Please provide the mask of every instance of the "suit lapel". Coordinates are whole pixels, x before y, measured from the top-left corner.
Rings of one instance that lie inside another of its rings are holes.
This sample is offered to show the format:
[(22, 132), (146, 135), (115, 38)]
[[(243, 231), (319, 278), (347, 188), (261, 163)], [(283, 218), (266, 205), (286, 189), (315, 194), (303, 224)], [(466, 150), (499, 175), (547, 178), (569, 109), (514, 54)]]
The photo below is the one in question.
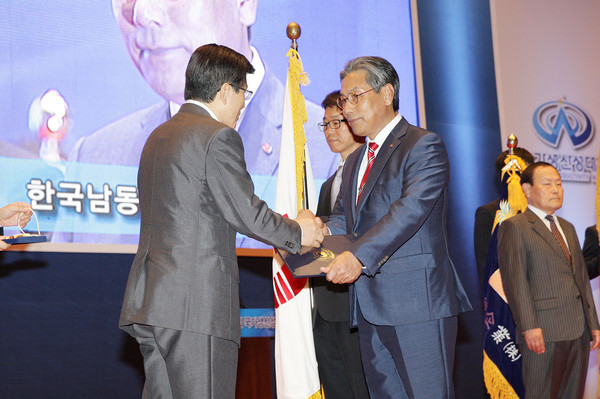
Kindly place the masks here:
[[(583, 274), (587, 274), (586, 266), (577, 259), (581, 259), (576, 255), (576, 251), (572, 250), (574, 248), (579, 248), (579, 243), (574, 228), (562, 218), (558, 217), (557, 218), (565, 235), (568, 246), (571, 252), (571, 266), (575, 282), (580, 293), (584, 305), (584, 309), (588, 309), (589, 304), (587, 299), (585, 287), (586, 283), (583, 278), (581, 268), (583, 268)], [(587, 318), (587, 311), (586, 316)]]
[(578, 243), (575, 238), (576, 236), (574, 231), (570, 229), (569, 225), (567, 224), (565, 220), (559, 217), (557, 217), (557, 218), (562, 229), (566, 237), (566, 239), (569, 249), (570, 250), (576, 246), (578, 246)]
[(556, 239), (552, 233), (541, 219), (534, 213), (529, 209), (527, 209), (526, 212), (528, 219), (532, 224), (532, 230), (542, 238), (552, 249), (556, 253), (559, 258), (564, 260), (565, 265), (566, 265), (571, 269), (572, 267), (562, 249)]
[[(360, 151), (358, 151), (352, 154), (347, 158), (343, 176), (345, 175), (350, 178), (350, 184), (344, 184), (343, 180), (341, 188), (343, 192), (343, 198), (348, 198), (350, 199), (349, 203), (344, 204), (346, 215), (349, 220), (348, 226), (354, 226), (356, 218), (356, 196), (358, 173), (358, 169), (363, 158), (367, 146), (363, 145)], [(346, 175), (347, 172), (350, 175)]]
[[(409, 125), (404, 118), (402, 118), (388, 136), (377, 154), (372, 167), (366, 181), (360, 198), (360, 202), (356, 206), (358, 214), (361, 210), (374, 187), (390, 157), (399, 146), (401, 139), (405, 134)], [(360, 161), (357, 166), (360, 167)], [(357, 187), (355, 184), (355, 192)]]
[(334, 174), (326, 180), (323, 184), (321, 188), (323, 195), (321, 200), (318, 204), (318, 210), (317, 214), (320, 216), (329, 216), (331, 213), (331, 190), (333, 181), (336, 175)]
[(571, 256), (571, 262), (574, 269), (575, 265), (575, 253), (573, 249), (579, 246), (575, 230), (571, 228), (571, 225), (561, 218), (557, 216), (557, 219), (564, 233)]

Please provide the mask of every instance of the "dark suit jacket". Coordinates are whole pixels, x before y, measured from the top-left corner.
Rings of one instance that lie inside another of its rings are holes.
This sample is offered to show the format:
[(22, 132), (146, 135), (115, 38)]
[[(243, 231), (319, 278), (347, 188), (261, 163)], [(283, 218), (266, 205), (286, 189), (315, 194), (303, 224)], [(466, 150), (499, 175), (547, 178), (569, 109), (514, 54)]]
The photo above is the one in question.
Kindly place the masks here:
[(587, 228), (585, 232), (585, 237), (582, 251), (586, 264), (588, 276), (590, 280), (596, 277), (600, 274), (599, 245), (598, 232), (595, 225)]
[(447, 188), (449, 177), (448, 157), (444, 143), (438, 135), (414, 126), (401, 119), (389, 135), (376, 157), (363, 190), (360, 201), (356, 207), (356, 193), (358, 171), (366, 146), (350, 155), (346, 161), (340, 196), (328, 224), (333, 234), (351, 233), (358, 237), (349, 250), (369, 269), (350, 287), (351, 303), (351, 315), (354, 321), (357, 300), (366, 321), (379, 325), (405, 325), (452, 316), (472, 308), (449, 256), (446, 233), (447, 201)]
[[(348, 285), (344, 284), (334, 284), (327, 281), (325, 277), (315, 277), (313, 280), (313, 292), (316, 309), (324, 320), (334, 322), (345, 321), (349, 321), (349, 308)], [(331, 213), (331, 187), (335, 174), (325, 181), (321, 188), (316, 215), (321, 217), (325, 220)]]
[(553, 342), (575, 340), (591, 330), (600, 330), (584, 260), (576, 233), (572, 224), (559, 217), (558, 219), (571, 253), (572, 265), (568, 260), (561, 248), (549, 229), (539, 217), (528, 208), (524, 213), (509, 218), (500, 225), (498, 239), (498, 259), (503, 285), (518, 333), (517, 343), (524, 343), (524, 331), (541, 327), (545, 342)]
[(332, 211), (331, 206), (331, 190), (333, 181), (335, 177), (335, 173), (325, 181), (321, 187), (319, 195), (319, 199), (317, 207), (316, 215), (320, 217), (325, 220), (330, 216)]
[(141, 216), (141, 229), (139, 247), (132, 266), (127, 285), (119, 325), (125, 329), (133, 323), (143, 324), (215, 336), (240, 343), (239, 306), (239, 280), (235, 241), (236, 231), (291, 252), (296, 252), (300, 249), (301, 231), (297, 223), (271, 211), (265, 203), (254, 195), (254, 186), (245, 167), (242, 140), (236, 131), (211, 118), (205, 110), (195, 104), (184, 104), (179, 112), (150, 135), (142, 153), (138, 176)]
[(483, 277), (485, 269), (488, 248), (496, 212), (498, 208), (498, 200), (478, 207), (475, 214), (474, 233), (474, 245), (477, 267), (480, 283), (483, 284)]

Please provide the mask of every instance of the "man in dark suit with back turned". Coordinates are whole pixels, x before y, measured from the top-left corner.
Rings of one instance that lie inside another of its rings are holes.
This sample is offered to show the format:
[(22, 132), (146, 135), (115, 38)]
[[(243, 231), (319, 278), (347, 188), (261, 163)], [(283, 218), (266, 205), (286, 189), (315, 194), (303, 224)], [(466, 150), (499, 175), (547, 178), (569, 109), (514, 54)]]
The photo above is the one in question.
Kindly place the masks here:
[(119, 325), (138, 341), (144, 360), (146, 379), (143, 398), (234, 398), (238, 349), (240, 343), (238, 270), (234, 235), (239, 232), (293, 253), (297, 252), (301, 245), (318, 246), (323, 237), (322, 222), (308, 211), (301, 212), (295, 222), (274, 212), (254, 194), (254, 186), (246, 169), (242, 140), (234, 128), (247, 96), (246, 75), (254, 70), (246, 58), (228, 47), (212, 44), (200, 47), (192, 55), (186, 71), (185, 102), (178, 113), (151, 134), (142, 152), (138, 177), (141, 213), (140, 241), (127, 284)]
[(579, 398), (583, 395), (590, 350), (596, 349), (600, 343), (600, 329), (584, 260), (573, 224), (553, 214), (563, 205), (563, 190), (560, 174), (552, 165), (544, 162), (537, 162), (530, 165), (521, 173), (521, 184), (529, 204), (527, 210), (504, 221), (499, 227), (498, 240), (498, 261), (503, 285), (518, 333), (516, 338), (523, 361), (523, 378), (526, 398)]
[[(312, 278), (315, 313), (315, 318), (313, 330), (319, 375), (327, 399), (336, 399), (369, 398), (368, 392), (361, 363), (357, 328), (351, 329), (349, 321), (349, 309), (348, 286), (330, 283), (324, 277)], [(319, 123), (319, 127), (323, 131), (329, 147), (333, 153), (339, 153), (341, 157), (337, 172), (326, 180), (320, 191), (317, 215), (324, 220), (330, 215), (336, 200), (342, 181), (342, 173), (347, 157), (364, 144), (364, 138), (353, 134), (337, 103), (340, 92), (334, 91), (326, 96), (322, 104), (324, 111), (323, 122)]]
[(445, 145), (438, 135), (411, 125), (398, 113), (399, 78), (392, 64), (379, 57), (361, 57), (350, 61), (340, 75), (342, 82), (341, 95), (338, 102), (354, 133), (368, 138), (365, 146), (348, 157), (343, 173), (343, 184), (334, 210), (327, 224), (332, 234), (353, 234), (357, 239), (328, 266), (321, 269), (333, 283), (353, 283), (349, 289), (352, 322), (357, 322), (363, 366), (371, 398), (453, 398), (452, 373), (457, 326), (457, 315), (460, 311), (471, 310), (471, 306), (448, 254), (446, 231), (447, 197), (449, 166)]

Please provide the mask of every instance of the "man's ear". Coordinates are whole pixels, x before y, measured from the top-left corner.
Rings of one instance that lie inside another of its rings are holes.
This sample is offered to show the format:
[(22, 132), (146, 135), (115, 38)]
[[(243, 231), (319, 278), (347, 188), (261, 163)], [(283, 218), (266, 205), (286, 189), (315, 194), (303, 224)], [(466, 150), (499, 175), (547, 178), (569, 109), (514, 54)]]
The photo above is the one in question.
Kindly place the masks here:
[(258, 0), (238, 0), (239, 3), (240, 21), (244, 26), (249, 27), (254, 24), (256, 19), (257, 9)]
[(526, 197), (529, 199), (531, 191), (532, 186), (528, 183), (523, 183), (522, 186), (523, 191)]
[(394, 89), (392, 84), (388, 83), (382, 87), (383, 92), (384, 96), (384, 100), (386, 105), (391, 105), (393, 104), (394, 94)]
[(231, 96), (231, 92), (232, 88), (230, 84), (228, 83), (223, 83), (219, 90), (217, 94), (217, 97), (220, 103), (224, 105), (227, 105), (229, 100)]

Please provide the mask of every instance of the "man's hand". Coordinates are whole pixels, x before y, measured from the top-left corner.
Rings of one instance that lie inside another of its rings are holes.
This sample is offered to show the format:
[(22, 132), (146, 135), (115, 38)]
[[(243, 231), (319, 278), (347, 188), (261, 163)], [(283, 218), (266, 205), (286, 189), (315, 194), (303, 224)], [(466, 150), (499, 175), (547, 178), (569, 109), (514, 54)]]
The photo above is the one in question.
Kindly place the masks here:
[(303, 209), (298, 212), (298, 216), (294, 220), (301, 225), (302, 233), (301, 246), (319, 247), (324, 237), (323, 230), (325, 226), (321, 219), (315, 216), (310, 210)]
[[(542, 330), (541, 328), (534, 328), (536, 329), (525, 330), (524, 335), (528, 348), (538, 354), (545, 353), (545, 345)], [(600, 331), (597, 332), (600, 333)]]
[(360, 275), (362, 271), (362, 264), (350, 251), (345, 251), (335, 258), (333, 262), (326, 267), (320, 267), (321, 272), (327, 273), (327, 280), (337, 284), (350, 283), (354, 282)]
[[(331, 235), (331, 233), (329, 229), (326, 224), (326, 223), (321, 222), (323, 223), (321, 230), (325, 237), (326, 236)], [(321, 220), (321, 219), (317, 217), (317, 219)]]
[(595, 350), (599, 347), (600, 343), (600, 330), (593, 330), (591, 331), (592, 335), (592, 341), (590, 345), (590, 351), (594, 351)]
[(14, 202), (0, 209), (0, 226), (15, 226), (18, 222), (21, 228), (25, 227), (30, 220), (33, 212), (30, 205), (26, 203), (22, 202)]
[(10, 247), (10, 244), (5, 243), (3, 240), (4, 236), (0, 236), (0, 252), (3, 251), (9, 247)]

